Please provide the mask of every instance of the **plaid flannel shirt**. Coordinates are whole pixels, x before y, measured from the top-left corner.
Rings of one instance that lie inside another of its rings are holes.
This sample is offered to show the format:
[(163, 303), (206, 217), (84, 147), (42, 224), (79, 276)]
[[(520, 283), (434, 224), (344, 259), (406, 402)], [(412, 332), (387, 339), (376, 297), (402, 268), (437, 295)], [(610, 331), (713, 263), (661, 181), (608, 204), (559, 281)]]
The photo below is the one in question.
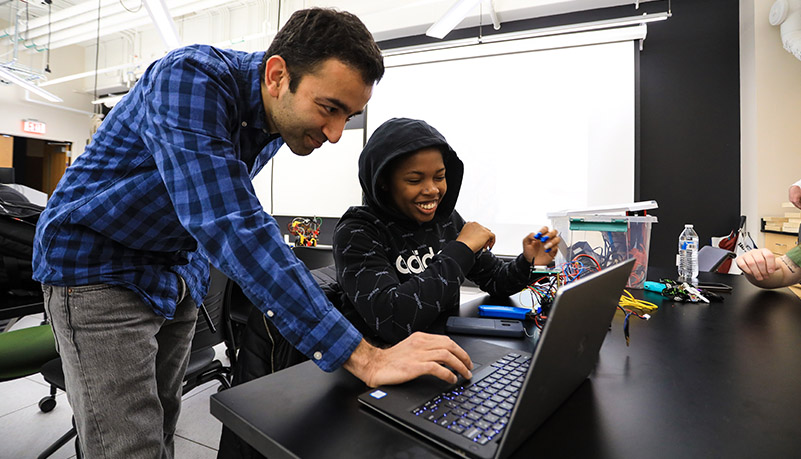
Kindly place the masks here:
[(192, 298), (200, 305), (208, 289), (209, 261), (241, 286), (246, 294), (273, 322), (288, 341), (328, 372), (340, 366), (357, 346), (362, 336), (328, 301), (307, 270), (284, 243), (276, 221), (261, 208), (250, 179), (274, 156), (284, 140), (269, 134), (261, 93), (258, 67), (265, 53), (247, 53), (197, 45), (175, 50), (151, 65), (124, 99), (110, 112), (84, 153), (67, 170), (39, 220), (34, 249), (34, 278), (47, 285), (72, 286), (100, 283), (124, 286), (138, 293), (156, 313), (171, 319), (175, 310), (180, 274), (185, 280)]

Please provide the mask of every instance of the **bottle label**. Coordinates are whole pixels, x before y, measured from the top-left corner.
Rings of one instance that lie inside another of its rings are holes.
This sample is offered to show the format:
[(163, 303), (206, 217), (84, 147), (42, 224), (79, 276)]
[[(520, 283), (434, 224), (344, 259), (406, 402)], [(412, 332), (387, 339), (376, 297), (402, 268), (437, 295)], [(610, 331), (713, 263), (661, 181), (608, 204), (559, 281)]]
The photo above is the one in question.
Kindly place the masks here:
[(685, 241), (681, 243), (683, 244), (682, 245), (681, 249), (684, 250), (691, 249), (695, 248), (695, 243), (692, 241)]

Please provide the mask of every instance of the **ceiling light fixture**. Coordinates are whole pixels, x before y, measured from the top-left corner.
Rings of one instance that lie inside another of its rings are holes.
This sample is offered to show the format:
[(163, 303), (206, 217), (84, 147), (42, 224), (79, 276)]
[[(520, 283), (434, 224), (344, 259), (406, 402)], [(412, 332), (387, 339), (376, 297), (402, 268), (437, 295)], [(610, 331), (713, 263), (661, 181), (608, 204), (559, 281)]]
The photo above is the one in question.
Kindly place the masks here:
[(143, 0), (146, 8), (164, 43), (168, 51), (177, 48), (181, 46), (181, 41), (178, 35), (175, 23), (166, 5), (165, 0)]
[[(50, 51), (73, 44), (96, 39), (97, 2), (85, 1), (77, 5), (65, 8), (52, 14), (52, 33)], [(102, 0), (101, 7), (101, 37), (122, 31), (134, 29), (154, 23), (146, 8), (134, 13), (125, 10), (119, 0)], [(167, 0), (172, 18), (176, 18), (213, 8), (227, 7), (231, 0)], [(47, 17), (30, 20), (28, 29), (25, 33), (25, 42), (27, 46), (36, 45), (41, 47), (46, 43), (47, 33)], [(0, 38), (6, 34), (13, 35), (15, 32), (13, 27), (0, 28)]]
[(492, 0), (462, 0), (457, 0), (445, 14), (438, 20), (426, 31), (425, 35), (435, 38), (442, 39), (460, 23), (480, 3), (484, 1), (488, 4), (491, 19), (495, 30), (500, 30), (500, 23), (496, 14)]
[(23, 87), (27, 90), (36, 94), (51, 102), (63, 102), (63, 100), (51, 93), (20, 77), (4, 66), (0, 66), (0, 78)]
[(481, 0), (459, 0), (451, 6), (442, 17), (435, 22), (426, 32), (426, 36), (442, 39), (454, 28), (479, 4)]

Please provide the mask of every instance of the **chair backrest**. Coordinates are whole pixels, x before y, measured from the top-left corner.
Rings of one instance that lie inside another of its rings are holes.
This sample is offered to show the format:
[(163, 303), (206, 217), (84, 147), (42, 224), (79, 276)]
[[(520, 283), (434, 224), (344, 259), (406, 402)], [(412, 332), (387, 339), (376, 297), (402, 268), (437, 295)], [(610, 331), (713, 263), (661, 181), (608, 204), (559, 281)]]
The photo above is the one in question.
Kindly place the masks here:
[(311, 270), (327, 266), (334, 264), (333, 251), (333, 247), (318, 247), (296, 246), (292, 249), (296, 257), (304, 263), (309, 270)]
[(192, 352), (212, 347), (224, 341), (223, 306), (226, 296), (226, 287), (228, 283), (228, 277), (220, 271), (212, 266), (210, 266), (210, 283), (208, 292), (203, 303), (215, 329), (214, 333), (210, 328), (202, 310), (199, 311), (198, 316), (195, 333), (192, 342)]
[(731, 251), (717, 247), (708, 245), (701, 248), (698, 255), (699, 272), (713, 272), (727, 259), (736, 257), (735, 253)]

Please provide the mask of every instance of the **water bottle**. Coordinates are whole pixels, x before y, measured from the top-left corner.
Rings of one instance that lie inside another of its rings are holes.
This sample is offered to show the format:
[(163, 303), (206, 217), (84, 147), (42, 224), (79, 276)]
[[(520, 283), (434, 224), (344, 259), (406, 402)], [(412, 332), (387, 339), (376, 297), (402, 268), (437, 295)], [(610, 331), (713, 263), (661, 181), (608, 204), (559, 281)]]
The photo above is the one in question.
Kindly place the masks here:
[(698, 235), (694, 230), (692, 224), (686, 224), (685, 228), (679, 237), (678, 252), (678, 269), (679, 281), (695, 284), (699, 283), (697, 279), (699, 270), (698, 263), (699, 239)]

